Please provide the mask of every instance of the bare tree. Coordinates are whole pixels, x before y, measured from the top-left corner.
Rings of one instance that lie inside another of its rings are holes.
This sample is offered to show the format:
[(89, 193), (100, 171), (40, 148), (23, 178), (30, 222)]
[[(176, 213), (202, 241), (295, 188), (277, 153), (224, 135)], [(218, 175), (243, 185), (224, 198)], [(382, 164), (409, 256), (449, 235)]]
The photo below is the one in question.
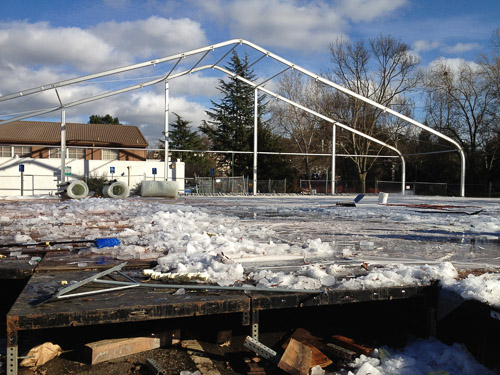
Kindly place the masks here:
[[(329, 72), (329, 76), (331, 80), (363, 96), (400, 112), (410, 113), (410, 102), (404, 95), (415, 87), (419, 80), (419, 74), (417, 69), (418, 59), (410, 53), (410, 49), (408, 45), (390, 36), (380, 36), (369, 40), (368, 45), (363, 41), (350, 42), (340, 39), (330, 45), (330, 53), (333, 66)], [(326, 89), (324, 93), (323, 103), (328, 115), (366, 134), (382, 140), (395, 139), (395, 135), (402, 124), (400, 120), (388, 116), (380, 109), (376, 108), (365, 102), (337, 91)], [(366, 178), (369, 171), (374, 165), (375, 160), (364, 155), (380, 152), (380, 147), (367, 139), (353, 134), (344, 132), (345, 136), (339, 140), (339, 146), (346, 152), (353, 154), (352, 159), (356, 167), (363, 191), (366, 189)]]
[[(322, 121), (305, 111), (298, 108), (279, 101), (273, 101), (270, 110), (272, 114), (272, 121), (275, 131), (281, 134), (284, 138), (289, 139), (293, 149), (298, 152), (303, 153), (313, 153), (321, 150), (321, 139)], [(296, 70), (290, 73), (286, 73), (280, 78), (278, 92), (282, 96), (306, 106), (314, 110), (318, 107), (319, 87), (314, 81), (308, 80), (304, 80)], [(293, 158), (291, 159), (295, 169), (309, 180), (317, 161), (314, 157), (306, 155), (297, 160)], [(323, 148), (329, 147), (323, 141)]]
[(483, 70), (477, 64), (463, 63), (456, 67), (448, 66), (445, 61), (440, 61), (428, 74), (425, 81), (427, 93), (427, 115), (426, 120), (430, 126), (449, 135), (459, 142), (465, 151), (469, 181), (480, 182), (485, 172), (489, 172), (494, 161), (486, 157), (487, 144), (491, 138), (494, 128), (498, 98), (495, 92), (495, 87), (486, 77)]

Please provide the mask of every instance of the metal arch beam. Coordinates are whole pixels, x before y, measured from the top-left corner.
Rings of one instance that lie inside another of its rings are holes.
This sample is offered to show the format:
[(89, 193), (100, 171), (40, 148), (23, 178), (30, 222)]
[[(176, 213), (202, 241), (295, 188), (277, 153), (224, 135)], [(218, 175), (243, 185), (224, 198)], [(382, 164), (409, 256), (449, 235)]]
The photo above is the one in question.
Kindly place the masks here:
[(102, 77), (134, 70), (166, 62), (177, 59), (182, 59), (186, 57), (213, 50), (230, 45), (235, 44), (234, 49), (237, 45), (242, 43), (243, 39), (234, 39), (209, 46), (165, 57), (147, 61), (101, 72), (48, 84), (6, 95), (0, 97), (0, 102), (25, 96), (41, 92), (86, 81)]
[[(138, 89), (159, 83), (163, 81), (170, 80), (192, 73), (208, 69), (216, 69), (243, 82), (276, 98), (312, 114), (317, 117), (321, 118), (326, 121), (331, 123), (370, 140), (394, 151), (398, 154), (402, 161), (402, 194), (404, 194), (405, 180), (405, 161), (401, 152), (397, 149), (377, 139), (350, 127), (312, 110), (288, 99), (246, 79), (224, 68), (213, 65), (206, 65), (196, 68), (192, 68), (188, 70), (171, 75), (170, 72), (164, 77), (150, 81), (109, 92), (67, 103), (64, 108), (68, 108), (115, 95)], [(0, 125), (6, 123), (56, 111), (63, 108), (60, 106), (13, 118), (8, 120), (0, 121)]]
[[(332, 124), (334, 126), (338, 126), (360, 136), (361, 136), (392, 150), (398, 154), (402, 162), (402, 193), (404, 196), (406, 183), (405, 178), (405, 160), (403, 154), (396, 148), (390, 145), (355, 129), (347, 125), (343, 124), (306, 107), (271, 91), (252, 82), (224, 68), (217, 66), (213, 67), (213, 68), (221, 71), (228, 75), (240, 80), (245, 83), (274, 97), (291, 105), (301, 109)], [(198, 68), (200, 70), (208, 68), (207, 66)]]
[[(244, 44), (286, 65), (291, 67), (312, 78), (367, 103), (403, 120), (409, 123), (419, 127), (451, 143), (458, 149), (461, 160), (461, 197), (465, 196), (465, 155), (463, 150), (459, 143), (447, 136), (417, 121), (361, 95), (331, 81), (313, 73), (306, 69), (291, 63), (291, 62), (255, 44), (243, 39), (233, 39), (228, 41), (174, 55), (161, 58), (106, 71), (50, 84), (26, 90), (16, 93), (0, 96), (0, 102), (56, 88), (110, 75), (124, 72), (166, 62), (175, 59), (181, 59), (185, 57), (227, 46), (233, 45), (230, 51), (223, 56), (218, 62), (212, 65), (213, 68), (232, 51), (239, 45)], [(29, 117), (47, 113), (39, 111), (34, 113)], [(1, 124), (6, 122), (0, 122)]]
[(304, 74), (317, 80), (346, 94), (354, 97), (380, 109), (409, 123), (428, 131), (437, 136), (450, 142), (458, 149), (461, 160), (461, 191), (460, 196), (465, 197), (465, 155), (463, 150), (459, 143), (447, 136), (411, 118), (378, 103), (329, 80), (313, 73), (306, 69), (291, 63), (291, 62), (257, 45), (245, 40), (241, 40), (241, 44), (244, 44), (262, 53), (266, 54), (270, 57), (286, 65), (290, 66)]
[[(255, 44), (243, 39), (233, 39), (228, 41), (174, 55), (161, 58), (106, 71), (46, 85), (22, 91), (17, 93), (5, 95), (0, 97), (0, 102), (51, 89), (106, 76), (166, 62), (175, 59), (181, 59), (185, 57), (227, 46), (234, 45), (232, 49), (217, 62), (213, 67), (219, 62), (238, 45), (244, 44), (284, 64), (294, 68), (302, 73), (336, 89), (376, 107), (409, 123), (428, 131), (437, 136), (446, 140), (451, 143), (458, 149), (461, 160), (461, 196), (465, 196), (465, 155), (463, 150), (459, 143), (447, 136), (419, 122), (363, 96), (318, 75), (314, 74), (306, 69), (296, 65), (285, 59)], [(41, 113), (36, 113), (32, 115), (37, 115)]]

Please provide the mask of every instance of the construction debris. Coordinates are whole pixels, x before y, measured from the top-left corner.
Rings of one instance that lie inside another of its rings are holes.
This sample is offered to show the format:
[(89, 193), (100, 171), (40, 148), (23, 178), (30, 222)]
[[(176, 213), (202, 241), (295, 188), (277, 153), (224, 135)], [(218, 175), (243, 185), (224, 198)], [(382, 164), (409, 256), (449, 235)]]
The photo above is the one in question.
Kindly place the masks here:
[(60, 346), (49, 342), (46, 342), (31, 349), (28, 353), (26, 357), (20, 364), (20, 366), (27, 367), (37, 367), (42, 365), (46, 363), (52, 359), (58, 356), (63, 352)]
[(308, 375), (311, 367), (312, 359), (312, 348), (298, 341), (293, 338), (291, 338), (284, 353), (279, 362), (278, 367), (283, 370), (292, 375)]
[[(373, 349), (362, 345), (347, 337), (338, 335), (331, 337), (333, 342), (325, 343), (319, 338), (314, 336), (305, 329), (300, 328), (295, 330), (288, 340), (281, 346), (284, 350), (282, 355), (264, 345), (251, 337), (245, 339), (244, 346), (248, 348), (277, 366), (281, 369), (292, 375), (298, 375), (323, 374), (323, 369), (335, 363), (333, 360), (342, 361), (351, 361), (360, 355), (371, 356)], [(263, 367), (249, 363), (250, 370), (249, 374), (256, 375), (265, 374)]]
[(134, 354), (158, 348), (160, 347), (160, 339), (153, 337), (136, 337), (132, 338), (108, 339), (86, 344), (84, 348), (83, 354), (86, 362), (92, 365), (117, 358)]
[(158, 362), (153, 359), (147, 359), (146, 362), (146, 367), (152, 375), (166, 375), (167, 373), (158, 363)]
[(354, 340), (340, 335), (334, 335), (336, 336), (332, 336), (333, 343), (339, 346), (349, 350), (354, 351), (357, 355), (361, 355), (362, 354), (366, 356), (370, 356), (372, 353), (374, 349), (372, 348), (367, 347), (355, 342)]

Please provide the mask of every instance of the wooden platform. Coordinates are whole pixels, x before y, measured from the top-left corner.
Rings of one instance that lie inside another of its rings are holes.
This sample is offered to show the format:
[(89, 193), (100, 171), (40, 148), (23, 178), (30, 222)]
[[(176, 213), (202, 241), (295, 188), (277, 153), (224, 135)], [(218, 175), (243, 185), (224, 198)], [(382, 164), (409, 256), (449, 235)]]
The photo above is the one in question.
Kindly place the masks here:
[[(333, 305), (360, 302), (402, 299), (426, 295), (426, 287), (411, 286), (365, 290), (331, 290), (320, 293), (299, 293), (253, 292), (226, 290), (186, 290), (186, 294), (174, 295), (178, 289), (158, 287), (140, 287), (43, 303), (61, 289), (73, 282), (78, 282), (123, 262), (94, 255), (82, 257), (72, 252), (47, 254), (34, 271), (26, 286), (7, 315), (7, 351), (9, 367), (7, 375), (17, 374), (17, 357), (18, 335), (19, 331), (130, 322), (224, 314), (241, 314), (242, 325), (251, 325), (252, 334), (258, 334), (258, 315), (260, 311), (278, 309)], [(150, 266), (149, 262), (130, 263), (126, 272), (139, 279), (140, 270)], [(107, 285), (90, 283), (71, 292), (76, 293), (107, 288)]]

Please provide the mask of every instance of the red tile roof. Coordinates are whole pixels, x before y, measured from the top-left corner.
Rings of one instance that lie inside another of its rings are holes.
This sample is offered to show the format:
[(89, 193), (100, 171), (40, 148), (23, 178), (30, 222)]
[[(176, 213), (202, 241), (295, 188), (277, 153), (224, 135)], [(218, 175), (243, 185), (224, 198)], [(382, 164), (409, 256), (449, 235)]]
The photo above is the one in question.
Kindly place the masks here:
[[(130, 147), (137, 148), (146, 148), (148, 143), (137, 126), (102, 124), (90, 124), (66, 123), (66, 140), (68, 144), (88, 145), (92, 144), (101, 145)], [(61, 136), (61, 128), (60, 123), (52, 122), (24, 121), (19, 121), (0, 125), (0, 143), (9, 144), (41, 144), (45, 145), (60, 144)]]

